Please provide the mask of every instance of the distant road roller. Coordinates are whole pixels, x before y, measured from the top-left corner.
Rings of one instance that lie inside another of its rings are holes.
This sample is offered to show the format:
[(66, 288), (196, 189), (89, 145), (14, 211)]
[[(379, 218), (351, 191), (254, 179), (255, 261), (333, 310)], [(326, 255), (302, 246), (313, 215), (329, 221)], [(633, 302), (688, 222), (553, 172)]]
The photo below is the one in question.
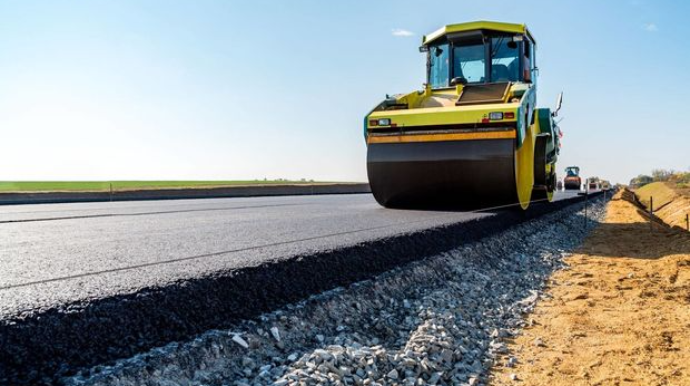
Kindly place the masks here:
[(449, 207), (477, 209), (512, 205), (524, 209), (536, 200), (551, 201), (556, 187), (556, 163), (559, 151), (559, 129), (554, 120), (563, 100), (560, 95), (555, 111), (545, 108), (537, 108), (537, 68), (535, 59), (536, 41), (525, 25), (497, 22), (478, 21), (445, 26), (423, 38), (420, 51), (426, 54), (427, 79), (422, 90), (387, 97), (365, 117), (364, 132), (367, 144), (367, 171), (372, 192), (378, 203), (386, 207), (402, 208)]
[(570, 166), (565, 169), (566, 175), (564, 179), (564, 184), (565, 190), (581, 190), (582, 180), (579, 174), (581, 169), (577, 166)]

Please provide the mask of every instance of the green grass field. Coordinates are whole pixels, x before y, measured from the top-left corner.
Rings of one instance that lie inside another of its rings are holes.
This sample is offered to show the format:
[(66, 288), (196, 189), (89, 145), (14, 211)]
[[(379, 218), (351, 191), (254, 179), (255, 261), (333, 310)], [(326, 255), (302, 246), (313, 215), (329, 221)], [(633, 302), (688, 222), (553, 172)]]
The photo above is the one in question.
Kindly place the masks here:
[(245, 185), (265, 185), (288, 184), (316, 184), (325, 182), (318, 182), (302, 180), (296, 181), (284, 180), (249, 180), (219, 181), (27, 181), (23, 182), (5, 181), (0, 181), (0, 193), (23, 192), (76, 191), (109, 191), (112, 186), (113, 191), (152, 189), (162, 189), (173, 188), (177, 189), (186, 188), (206, 188), (230, 186)]

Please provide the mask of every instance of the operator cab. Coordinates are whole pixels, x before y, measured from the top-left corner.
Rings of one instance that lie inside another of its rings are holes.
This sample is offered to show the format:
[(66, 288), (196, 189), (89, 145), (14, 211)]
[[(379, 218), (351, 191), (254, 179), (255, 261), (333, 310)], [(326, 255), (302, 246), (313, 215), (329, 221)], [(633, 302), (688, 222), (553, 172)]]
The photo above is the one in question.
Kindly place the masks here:
[(567, 176), (570, 177), (575, 177), (579, 176), (579, 167), (567, 167), (565, 171)]
[(466, 31), (445, 34), (422, 46), (420, 50), (427, 53), (427, 81), (432, 89), (448, 88), (460, 84), (480, 84), (514, 82), (532, 83), (535, 78), (536, 68), (534, 58), (535, 42), (528, 32), (524, 33), (515, 33), (480, 29), (482, 30)]

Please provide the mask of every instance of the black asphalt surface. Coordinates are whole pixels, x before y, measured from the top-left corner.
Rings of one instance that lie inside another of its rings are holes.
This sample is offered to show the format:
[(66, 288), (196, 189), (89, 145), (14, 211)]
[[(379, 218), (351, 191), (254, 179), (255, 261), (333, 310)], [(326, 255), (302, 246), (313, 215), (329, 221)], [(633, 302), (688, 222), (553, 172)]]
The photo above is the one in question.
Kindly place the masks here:
[(350, 195), (297, 196), (165, 201), (33, 205), (0, 207), (0, 302), (0, 316), (8, 316), (23, 310), (48, 307), (86, 298), (99, 298), (137, 290), (143, 287), (165, 285), (175, 280), (192, 278), (218, 271), (258, 265), (266, 261), (285, 259), (293, 256), (339, 248), (403, 233), (413, 232), (490, 215), (486, 213), (390, 210), (378, 206), (369, 194)]
[[(362, 279), (399, 265), (482, 237), (571, 203), (576, 194), (557, 194), (557, 203), (536, 205), (526, 215), (519, 211), (502, 209), (476, 212), (390, 210), (378, 206), (370, 194), (132, 202), (0, 206), (0, 348), (0, 382), (35, 383), (80, 368), (127, 356), (146, 349), (225, 325), (234, 319), (250, 317), (318, 291)], [(50, 349), (45, 349), (47, 339), (52, 340)]]
[(217, 271), (255, 266), (266, 261), (285, 259), (293, 256), (338, 248), (406, 232), (413, 232), (454, 222), (465, 221), (487, 215), (475, 213), (431, 212), (386, 210), (377, 205), (370, 195), (326, 195), (310, 197), (253, 198), (115, 203), (36, 205), (0, 208), (0, 293), (0, 314), (7, 316), (23, 310), (39, 307), (49, 307), (85, 298), (99, 298), (137, 290), (143, 287), (165, 285), (175, 280), (197, 277)]

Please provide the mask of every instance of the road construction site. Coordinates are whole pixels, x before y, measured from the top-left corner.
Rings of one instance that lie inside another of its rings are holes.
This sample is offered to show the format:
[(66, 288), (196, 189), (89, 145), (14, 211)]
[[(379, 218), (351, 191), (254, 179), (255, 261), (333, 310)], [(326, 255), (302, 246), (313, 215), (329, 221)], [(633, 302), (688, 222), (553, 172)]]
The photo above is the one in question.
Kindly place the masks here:
[(524, 316), (532, 310), (540, 297), (548, 277), (563, 266), (562, 259), (576, 246), (603, 215), (604, 199), (595, 199), (589, 205), (589, 226), (584, 226), (584, 206), (579, 203), (514, 226), (476, 241), (471, 241), (346, 286), (340, 286), (249, 320), (204, 333), (189, 341), (173, 343), (117, 362), (113, 365), (91, 369), (66, 380), (67, 385), (289, 385), (385, 385), (486, 384), (493, 361), (507, 349), (502, 339), (517, 334), (526, 323)]
[[(581, 177), (579, 166), (568, 166), (563, 181), (557, 175), (563, 133), (559, 128), (562, 92), (553, 108), (537, 105), (536, 39), (524, 24), (478, 21), (447, 25), (423, 37), (419, 51), (426, 55), (426, 82), (421, 90), (387, 96), (364, 116), (368, 184), (321, 184), (292, 186), (208, 187), (186, 190), (62, 192), (7, 196), (1, 202), (21, 205), (0, 208), (0, 385), (232, 385), (236, 386), (289, 385), (454, 385), (555, 384), (610, 385), (687, 384), (688, 270), (688, 234), (678, 226), (676, 215), (686, 209), (687, 200), (669, 199), (662, 213), (628, 190), (618, 192), (611, 204), (608, 181)], [(663, 222), (674, 217), (674, 229)]]
[(468, 212), (446, 211), (392, 211), (379, 207), (370, 195), (344, 195), (240, 198), (203, 200), (2, 206), (2, 284), (0, 338), (2, 383), (32, 384), (42, 380), (48, 383), (79, 370), (125, 358), (165, 344), (189, 339), (208, 330), (227, 327), (325, 291), (355, 283), (390, 270), (486, 238), (559, 209), (584, 205), (585, 196), (560, 193), (554, 203), (535, 204), (528, 213), (508, 208)]
[[(223, 326), (100, 364), (73, 369), (57, 380), (65, 385), (371, 385), (614, 385), (686, 385), (689, 334), (690, 233), (650, 219), (630, 191), (621, 191), (616, 196), (574, 197), (557, 201), (567, 205), (456, 244), (415, 259), (402, 259), (398, 264), (381, 271), (372, 270), (366, 277), (310, 294), (248, 318), (229, 318)], [(476, 227), (488, 218), (472, 220)], [(502, 210), (487, 217), (507, 215)]]

